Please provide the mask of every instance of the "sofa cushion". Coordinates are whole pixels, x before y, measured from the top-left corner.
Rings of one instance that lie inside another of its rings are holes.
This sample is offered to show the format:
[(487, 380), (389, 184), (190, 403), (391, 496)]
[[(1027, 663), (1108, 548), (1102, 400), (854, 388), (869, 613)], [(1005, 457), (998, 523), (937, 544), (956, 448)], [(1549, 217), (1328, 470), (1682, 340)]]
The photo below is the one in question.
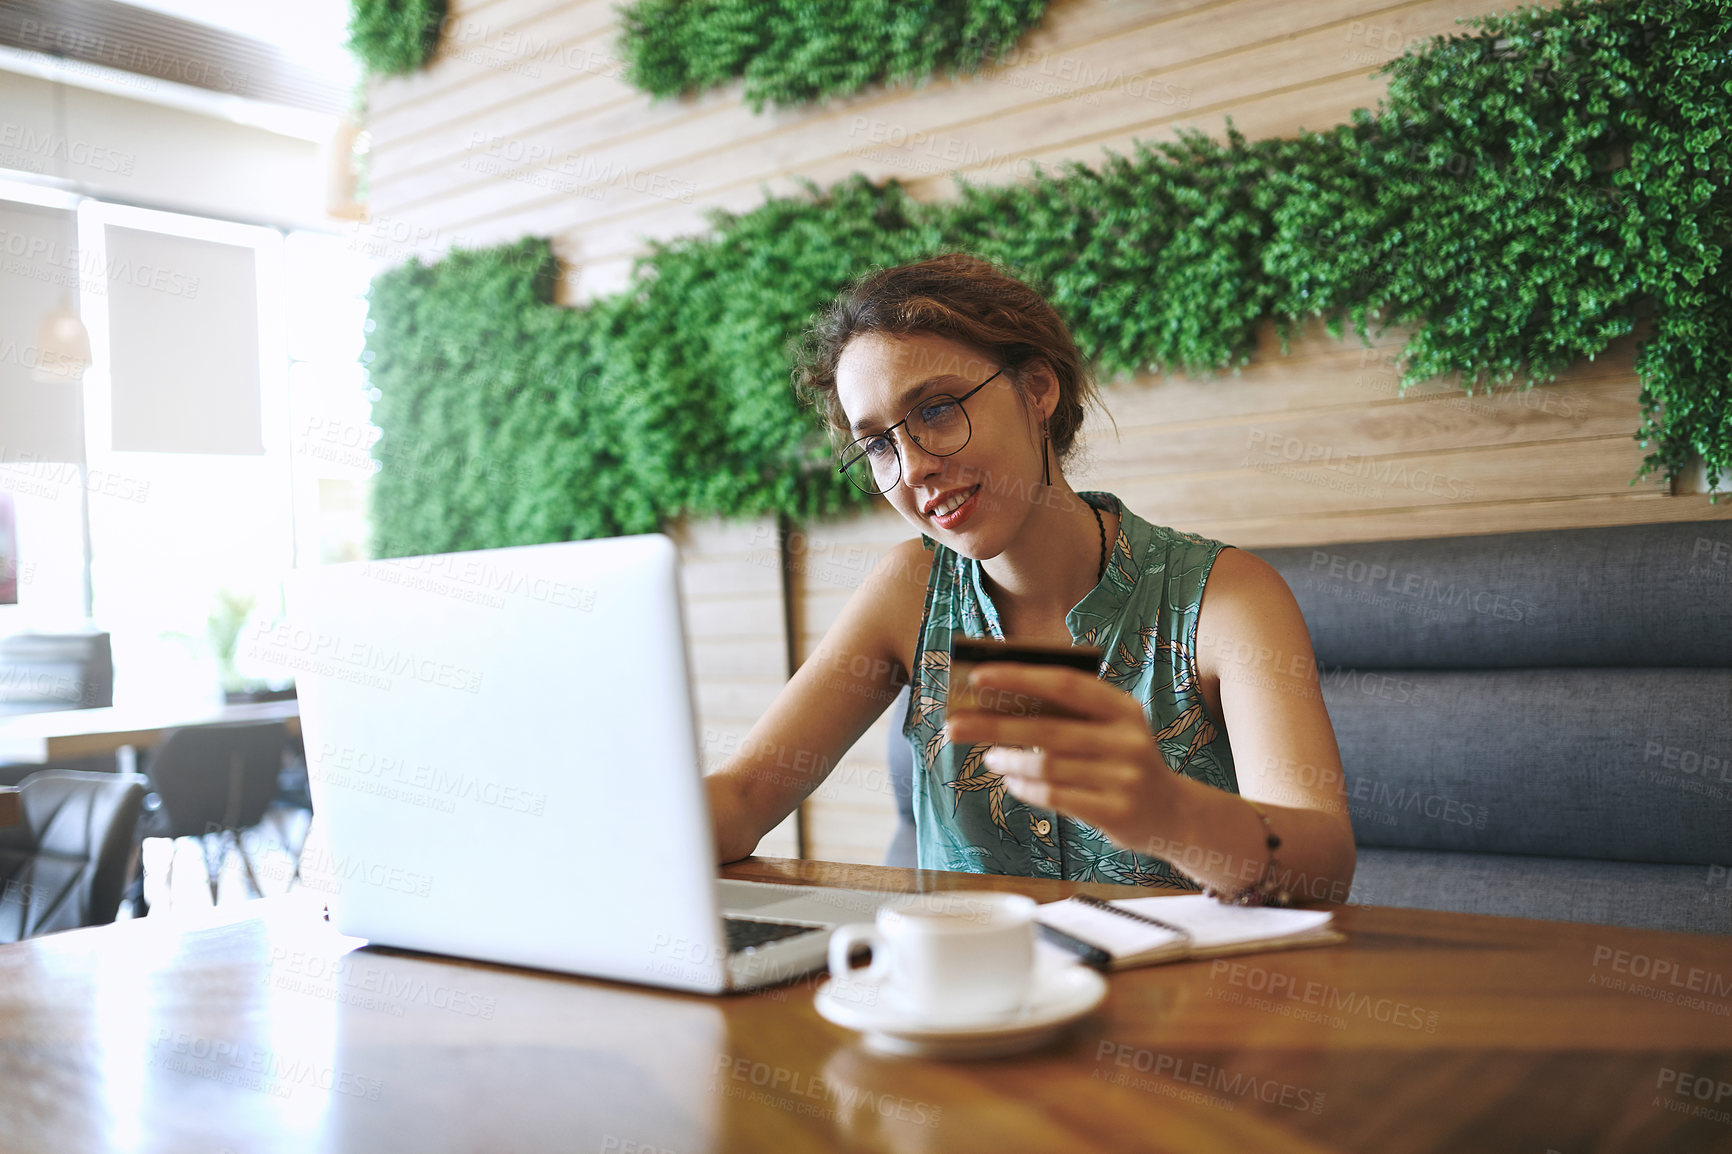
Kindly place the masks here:
[[(1361, 850), (1349, 902), (1356, 904), (1393, 906), (1707, 933), (1732, 933), (1732, 877), (1724, 866), (1694, 866), (1563, 860), (1515, 856), (1366, 848)], [(1579, 976), (1560, 979), (1587, 981), (1592, 972), (1592, 957), (1586, 957)], [(1719, 977), (1723, 983), (1732, 979), (1731, 971)]]
[(1732, 670), (1638, 668), (1455, 672), (1324, 671), (1323, 692), (1341, 751), (1349, 807), (1359, 845), (1682, 864), (1732, 863)]
[(1317, 658), (1326, 665), (1368, 669), (1468, 669), (1576, 666), (1732, 667), (1732, 522), (1710, 521), (1258, 550), (1285, 578), (1304, 612)]

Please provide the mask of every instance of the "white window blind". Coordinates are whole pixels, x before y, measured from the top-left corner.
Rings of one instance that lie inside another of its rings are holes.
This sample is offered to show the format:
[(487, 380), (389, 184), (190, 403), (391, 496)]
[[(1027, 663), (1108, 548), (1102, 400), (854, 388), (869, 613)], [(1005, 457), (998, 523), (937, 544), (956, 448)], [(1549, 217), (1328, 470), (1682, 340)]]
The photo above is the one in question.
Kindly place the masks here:
[(261, 427), (259, 308), (255, 255), (252, 248), (109, 225), (104, 230), (112, 393), (112, 449), (118, 451), (264, 455)]
[(79, 287), (76, 217), (73, 211), (0, 200), (0, 464), (75, 463), (83, 462), (82, 387), (76, 380), (43, 380), (56, 366), (43, 362), (54, 355), (38, 347), (42, 320), (64, 303), (76, 309)]

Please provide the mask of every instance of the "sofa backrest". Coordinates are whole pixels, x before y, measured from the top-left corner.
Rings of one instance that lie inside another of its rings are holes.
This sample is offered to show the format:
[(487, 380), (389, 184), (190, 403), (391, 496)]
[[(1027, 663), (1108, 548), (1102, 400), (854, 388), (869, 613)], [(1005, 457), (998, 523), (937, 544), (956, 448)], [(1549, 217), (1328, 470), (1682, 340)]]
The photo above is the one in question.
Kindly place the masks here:
[(1567, 530), (1258, 550), (1286, 579), (1305, 614), (1318, 661), (1326, 667), (1417, 670), (1582, 667), (1732, 668), (1732, 522), (1700, 522)]

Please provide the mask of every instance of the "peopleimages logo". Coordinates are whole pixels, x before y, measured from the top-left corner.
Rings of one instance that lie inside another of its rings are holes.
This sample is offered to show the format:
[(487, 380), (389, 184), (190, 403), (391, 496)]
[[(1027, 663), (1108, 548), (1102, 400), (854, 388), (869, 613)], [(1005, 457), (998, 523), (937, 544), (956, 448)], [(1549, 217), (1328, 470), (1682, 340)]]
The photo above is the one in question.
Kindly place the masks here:
[[(571, 192), (599, 200), (601, 187), (622, 186), (640, 194), (691, 204), (696, 190), (695, 183), (573, 152), (555, 153), (550, 147), (477, 130), (472, 132), (466, 149), (483, 155), (462, 165), (487, 175), (503, 175), (516, 172), (515, 166), (528, 166), (539, 171), (541, 180), (531, 179), (534, 174), (518, 173), (510, 177), (558, 191)], [(492, 162), (477, 167), (481, 160)]]
[(1707, 1074), (1697, 1074), (1668, 1067), (1660, 1067), (1654, 1089), (1667, 1093), (1656, 1095), (1653, 1105), (1681, 1114), (1732, 1125), (1732, 1082)]
[(175, 52), (162, 51), (158, 46), (130, 38), (119, 40), (86, 29), (32, 19), (22, 19), (18, 26), (18, 41), (60, 57), (79, 56), (129, 72), (237, 95), (245, 95), (249, 87), (247, 74), (221, 64)]
[[(572, 71), (607, 77), (623, 75), (626, 66), (623, 60), (558, 34), (538, 33), (502, 24), (498, 25), (466, 15), (450, 14), (440, 20), (440, 38), (456, 48), (481, 48), (507, 57), (520, 67), (508, 69), (534, 77), (540, 77), (540, 70), (521, 67), (525, 64), (547, 63), (556, 64)], [(503, 64), (470, 54), (459, 57), (500, 69)]]
[[(1457, 608), (1464, 606), (1479, 614), (1518, 623), (1533, 624), (1540, 619), (1544, 608), (1536, 602), (1493, 590), (1459, 586), (1453, 581), (1446, 583), (1430, 575), (1314, 549), (1304, 588), (1314, 588), (1327, 592), (1341, 592), (1347, 585), (1357, 586), (1368, 592), (1380, 590), (1417, 606)], [(1378, 603), (1394, 606), (1400, 603), (1392, 600)]]
[(936, 1128), (944, 1113), (941, 1105), (851, 1085), (783, 1067), (724, 1054), (716, 1058), (715, 1081), (724, 1095), (811, 1116), (837, 1119), (841, 1115), (869, 1114), (885, 1119)]
[(428, 684), (470, 693), (480, 693), (483, 672), (405, 651), (397, 650), (290, 625), (260, 623), (248, 639), (246, 655), (278, 667), (390, 690), (393, 677), (403, 676)]
[[(1484, 830), (1490, 812), (1486, 807), (1436, 794), (1398, 787), (1393, 789), (1386, 783), (1361, 777), (1354, 781), (1348, 790), (1349, 802), (1362, 801), (1392, 816), (1406, 810), (1449, 824), (1456, 824)], [(1391, 820), (1379, 824), (1396, 824)]]
[(309, 746), (310, 767), (318, 780), (329, 787), (350, 789), (445, 812), (455, 812), (458, 801), (540, 817), (544, 812), (549, 795), (544, 792), (528, 790), (463, 771), (409, 761), (399, 756), (379, 755), (351, 746), (340, 746), (327, 742), (315, 749)]
[[(852, 145), (847, 151), (853, 155), (930, 173), (947, 172), (957, 168), (1011, 169), (1018, 179), (1032, 179), (1036, 173), (1035, 163), (1027, 157), (1014, 156), (1004, 149), (984, 149), (969, 139), (952, 134), (914, 129), (881, 119), (858, 115), (850, 122), (850, 138), (864, 137), (868, 144), (884, 144), (890, 151), (869, 149), (865, 144)], [(931, 161), (924, 163), (911, 159), (920, 156), (928, 157)]]
[(497, 998), (439, 982), (430, 982), (414, 973), (400, 973), (369, 957), (356, 954), (335, 958), (274, 946), (271, 951), (272, 985), (279, 989), (335, 1001), (343, 1001), (403, 1016), (402, 1005), (411, 1004), (491, 1021), (497, 1010)]
[(430, 897), (433, 877), (406, 868), (368, 860), (353, 854), (338, 854), (329, 850), (315, 847), (306, 850), (303, 856), (303, 872), (309, 879), (324, 879), (336, 885), (340, 894), (343, 883), (363, 884), (419, 897)]
[(1419, 465), (1410, 469), (1407, 462), (1353, 451), (1260, 428), (1250, 428), (1247, 434), (1247, 452), (1256, 451), (1262, 459), (1255, 462), (1248, 457), (1242, 466), (1274, 472), (1285, 466), (1314, 468), (1334, 472), (1369, 483), (1376, 495), (1388, 490), (1405, 490), (1450, 500), (1470, 500), (1476, 492), (1473, 483)]
[(1152, 1080), (1138, 1079), (1126, 1072), (1103, 1073), (1099, 1065), (1108, 1062), (1124, 1071), (1147, 1073), (1185, 1087), (1196, 1087), (1220, 1097), (1219, 1104), (1230, 1110), (1247, 1098), (1303, 1112), (1321, 1114), (1324, 1107), (1325, 1093), (1269, 1078), (1260, 1079), (1253, 1075), (1175, 1055), (1140, 1048), (1106, 1039), (1097, 1042), (1096, 1067), (1090, 1078), (1147, 1090), (1159, 1090), (1165, 1088)]
[(305, 1059), (288, 1056), (268, 1049), (159, 1027), (154, 1034), (147, 1064), (179, 1073), (190, 1074), (288, 1098), (295, 1089), (305, 1087), (377, 1101), (383, 1090), (383, 1081)]
[(121, 283), (195, 300), (200, 287), (200, 279), (171, 268), (121, 259), (101, 260), (94, 251), (63, 245), (51, 238), (0, 229), (0, 252), (6, 259), (1, 267), (6, 273), (93, 293), (104, 293), (107, 283)]
[[(57, 500), (65, 486), (81, 483), (92, 494), (140, 503), (148, 499), (149, 481), (102, 469), (84, 468), (71, 463), (42, 461), (33, 455), (16, 451), (7, 454), (5, 442), (0, 442), (0, 458), (11, 457), (11, 466), (0, 478), (0, 489)], [(11, 347), (0, 342), (0, 363), (5, 363)], [(22, 363), (30, 365), (26, 358)]]
[(1686, 966), (1676, 960), (1632, 952), (1605, 945), (1595, 945), (1592, 964), (1595, 969), (1605, 965), (1614, 973), (1663, 984), (1673, 989), (1720, 999), (1732, 997), (1732, 975), (1695, 966)]
[(1355, 1015), (1398, 1028), (1435, 1034), (1440, 1020), (1440, 1013), (1390, 997), (1379, 997), (1314, 980), (1301, 980), (1293, 975), (1254, 964), (1217, 960), (1211, 963), (1210, 978), (1212, 982), (1224, 980), (1228, 985), (1264, 997), (1273, 1008), (1286, 1008), (1283, 1003), (1314, 1008), (1322, 1014)]
[(589, 612), (595, 609), (597, 591), (493, 564), (470, 553), (384, 559), (369, 564), (365, 570), (369, 575), (386, 582), (448, 595), (463, 596), (464, 590), (498, 595), (501, 606), (505, 597), (512, 596), (557, 607)]
[(28, 161), (38, 158), (45, 161), (62, 161), (98, 171), (122, 175), (132, 175), (136, 159), (135, 154), (47, 133), (39, 133), (18, 124), (7, 122), (0, 125), (0, 151), (0, 166), (21, 168), (31, 171), (40, 170)]

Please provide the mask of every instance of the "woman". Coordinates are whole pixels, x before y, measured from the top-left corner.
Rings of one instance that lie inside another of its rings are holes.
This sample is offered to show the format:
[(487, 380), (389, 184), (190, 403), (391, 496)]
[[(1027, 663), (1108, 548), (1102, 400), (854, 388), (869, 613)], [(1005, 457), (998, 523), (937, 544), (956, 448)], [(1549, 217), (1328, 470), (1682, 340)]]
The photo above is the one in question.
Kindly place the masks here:
[[(915, 683), (909, 721), (920, 867), (1205, 888), (1230, 901), (1345, 900), (1356, 861), (1336, 742), (1320, 696), (1306, 627), (1289, 589), (1266, 562), (1220, 543), (1148, 524), (1107, 493), (1075, 494), (1062, 472), (1094, 388), (1067, 328), (1040, 294), (975, 257), (952, 255), (873, 273), (845, 293), (811, 333), (796, 377), (844, 445), (841, 468), (856, 485), (882, 496), (922, 534), (887, 553), (733, 758), (706, 779), (721, 861), (747, 856), (857, 740), (904, 683)], [(977, 666), (973, 686), (1038, 704), (1010, 715), (948, 708), (949, 641), (953, 635), (1102, 648), (1100, 676), (1060, 667), (1002, 663)], [(817, 767), (810, 775), (786, 773), (788, 764)]]

